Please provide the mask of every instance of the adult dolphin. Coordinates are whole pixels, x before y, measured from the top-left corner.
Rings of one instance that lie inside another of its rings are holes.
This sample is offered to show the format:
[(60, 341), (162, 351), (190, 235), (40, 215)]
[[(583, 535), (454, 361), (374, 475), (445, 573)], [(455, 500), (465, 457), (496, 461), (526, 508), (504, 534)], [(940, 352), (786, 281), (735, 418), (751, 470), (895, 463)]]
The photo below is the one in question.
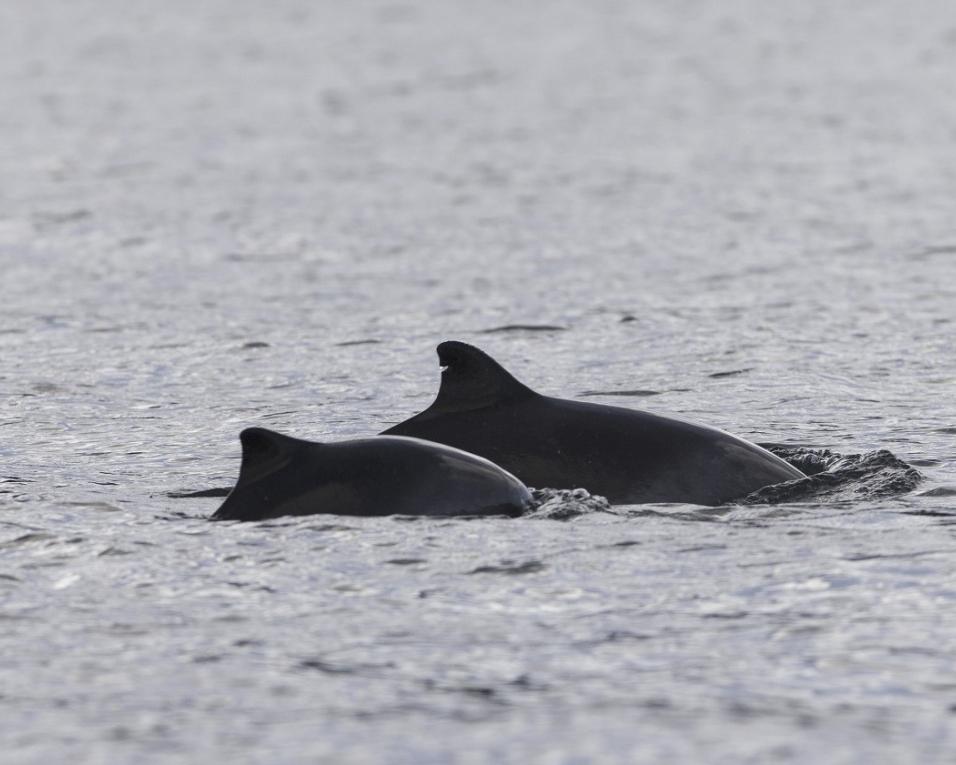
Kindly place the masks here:
[(801, 471), (760, 447), (716, 428), (636, 410), (543, 396), (523, 385), (485, 352), (459, 341), (446, 341), (436, 348), (443, 371), (438, 396), (427, 410), (387, 430), (383, 434), (410, 436), (445, 444), (486, 457), (534, 488), (583, 488), (616, 504), (672, 502), (715, 506), (737, 499), (765, 486), (805, 477)]
[(443, 516), (519, 515), (532, 506), (530, 492), (518, 479), (485, 459), (448, 446), (406, 437), (379, 436), (335, 443), (320, 443), (304, 441), (261, 428), (248, 428), (241, 433), (242, 457), (239, 479), (220, 508), (211, 517), (215, 520), (262, 520), (280, 516), (325, 513), (362, 516), (399, 515)]

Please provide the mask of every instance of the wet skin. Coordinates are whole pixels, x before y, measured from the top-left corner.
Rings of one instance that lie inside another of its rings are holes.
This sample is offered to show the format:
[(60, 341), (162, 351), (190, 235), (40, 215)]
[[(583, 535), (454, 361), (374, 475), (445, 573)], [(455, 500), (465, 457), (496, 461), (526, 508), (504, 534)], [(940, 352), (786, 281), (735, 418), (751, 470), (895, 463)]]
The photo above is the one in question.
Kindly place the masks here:
[(485, 459), (446, 446), (412, 438), (379, 436), (358, 440), (324, 444), (300, 440), (260, 428), (250, 428), (240, 434), (243, 451), (239, 480), (213, 518), (217, 520), (262, 520), (281, 516), (326, 513), (363, 516), (391, 515), (448, 516), (470, 515), (519, 515), (532, 504), (529, 491), (519, 480)]
[(441, 386), (435, 402), (423, 412), (387, 430), (383, 434), (411, 436), (452, 446), (485, 457), (513, 474), (530, 487), (583, 488), (616, 504), (672, 502), (715, 506), (741, 498), (762, 487), (804, 477), (802, 472), (759, 446), (715, 428), (637, 410), (542, 396), (519, 382), (487, 354), (464, 343), (449, 341), (438, 345), (439, 360), (443, 368)]

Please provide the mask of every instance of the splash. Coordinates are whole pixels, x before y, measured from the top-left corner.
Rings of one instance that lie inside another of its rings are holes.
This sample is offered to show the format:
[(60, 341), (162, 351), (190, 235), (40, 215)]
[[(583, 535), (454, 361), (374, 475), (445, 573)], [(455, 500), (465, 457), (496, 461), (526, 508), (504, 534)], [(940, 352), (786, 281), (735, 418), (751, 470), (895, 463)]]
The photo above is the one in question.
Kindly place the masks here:
[(751, 493), (741, 500), (741, 504), (767, 504), (811, 500), (853, 500), (897, 496), (914, 490), (923, 477), (920, 472), (887, 450), (877, 450), (860, 454), (845, 455), (826, 450), (818, 450), (801, 447), (797, 448), (774, 445), (763, 446), (807, 474), (807, 477), (765, 487)]
[(605, 497), (594, 495), (581, 488), (569, 490), (549, 489), (531, 489), (534, 508), (525, 517), (553, 520), (568, 520), (586, 514), (596, 512), (610, 512), (610, 505)]

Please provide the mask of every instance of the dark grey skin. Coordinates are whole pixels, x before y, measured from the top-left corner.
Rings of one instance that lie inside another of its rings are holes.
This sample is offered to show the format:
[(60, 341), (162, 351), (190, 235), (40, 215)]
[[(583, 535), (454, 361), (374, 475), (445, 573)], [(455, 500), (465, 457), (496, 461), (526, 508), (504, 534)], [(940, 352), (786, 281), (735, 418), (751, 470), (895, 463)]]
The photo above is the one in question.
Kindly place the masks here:
[(715, 428), (636, 410), (542, 396), (522, 384), (483, 351), (460, 342), (448, 341), (437, 346), (443, 376), (437, 398), (427, 410), (387, 430), (383, 434), (411, 436), (453, 446), (487, 458), (512, 473), (529, 486), (555, 488), (582, 488), (607, 498), (612, 504), (685, 503), (714, 506), (730, 502), (765, 486), (805, 477), (802, 472), (759, 446)]
[(296, 439), (261, 428), (250, 428), (239, 434), (243, 451), (239, 479), (223, 504), (211, 517), (215, 520), (257, 521), (283, 516), (297, 516), (324, 513), (361, 516), (405, 515), (424, 516), (450, 516), (519, 515), (531, 506), (530, 492), (519, 480), (487, 460), (447, 446), (411, 438), (380, 436), (357, 440), (323, 444)]

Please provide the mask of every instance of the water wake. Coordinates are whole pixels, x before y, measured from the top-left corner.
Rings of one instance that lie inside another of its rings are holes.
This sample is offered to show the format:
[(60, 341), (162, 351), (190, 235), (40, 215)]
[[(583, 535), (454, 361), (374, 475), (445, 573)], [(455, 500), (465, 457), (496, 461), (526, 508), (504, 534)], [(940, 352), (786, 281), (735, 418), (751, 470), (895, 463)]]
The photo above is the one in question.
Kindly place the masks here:
[(824, 499), (838, 501), (889, 497), (907, 493), (915, 489), (923, 477), (920, 472), (887, 450), (877, 450), (860, 454), (845, 455), (826, 450), (765, 444), (766, 448), (807, 474), (807, 477), (765, 487), (751, 493), (741, 500), (741, 504), (753, 505)]

